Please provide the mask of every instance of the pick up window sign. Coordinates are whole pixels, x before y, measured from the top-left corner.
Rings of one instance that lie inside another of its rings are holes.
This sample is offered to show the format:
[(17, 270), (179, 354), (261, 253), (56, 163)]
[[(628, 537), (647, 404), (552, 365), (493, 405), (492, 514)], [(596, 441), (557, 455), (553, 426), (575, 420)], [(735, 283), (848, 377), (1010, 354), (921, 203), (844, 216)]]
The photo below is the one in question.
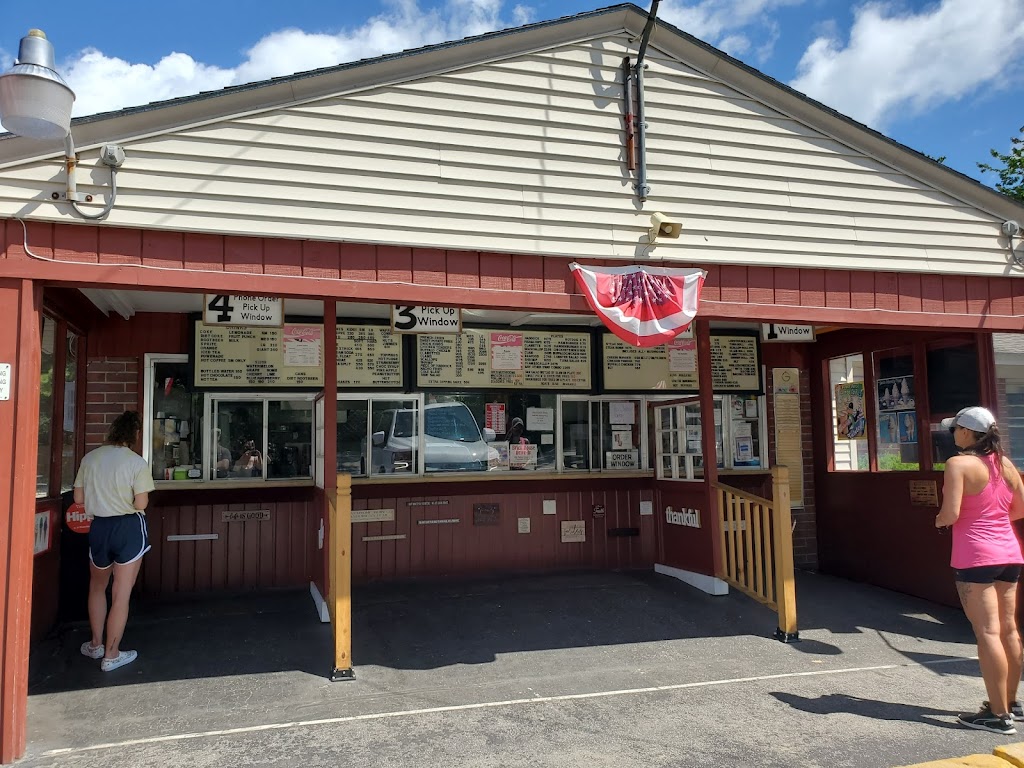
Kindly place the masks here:
[(461, 308), (399, 305), (392, 307), (391, 328), (394, 333), (429, 333), (438, 334), (447, 333), (456, 334), (461, 331)]
[(811, 342), (815, 341), (814, 327), (809, 325), (799, 325), (780, 323), (763, 323), (761, 337), (763, 342)]
[(253, 295), (205, 294), (204, 299), (204, 324), (211, 325), (281, 327), (283, 323), (283, 300), (279, 297)]

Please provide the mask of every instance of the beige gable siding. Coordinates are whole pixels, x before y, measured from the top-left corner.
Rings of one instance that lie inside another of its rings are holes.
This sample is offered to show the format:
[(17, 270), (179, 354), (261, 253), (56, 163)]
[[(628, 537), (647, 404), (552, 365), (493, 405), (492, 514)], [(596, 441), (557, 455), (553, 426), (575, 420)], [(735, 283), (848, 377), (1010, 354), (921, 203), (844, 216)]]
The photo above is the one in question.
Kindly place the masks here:
[[(651, 48), (646, 78), (650, 198), (640, 210), (624, 165), (621, 60), (636, 51), (625, 33), (421, 79), (124, 142), (128, 159), (118, 177), (119, 196), (110, 225), (384, 243), (413, 246), (559, 255), (577, 258), (656, 258), (691, 262), (996, 274), (1006, 272), (1007, 253), (998, 236), (1001, 219), (956, 200)], [(61, 177), (57, 159), (0, 171), (0, 214), (68, 221), (68, 209), (48, 202)], [(661, 211), (684, 222), (683, 237), (648, 248), (646, 231), (652, 211)], [(102, 195), (107, 171), (94, 168), (96, 151), (83, 152), (79, 189)]]

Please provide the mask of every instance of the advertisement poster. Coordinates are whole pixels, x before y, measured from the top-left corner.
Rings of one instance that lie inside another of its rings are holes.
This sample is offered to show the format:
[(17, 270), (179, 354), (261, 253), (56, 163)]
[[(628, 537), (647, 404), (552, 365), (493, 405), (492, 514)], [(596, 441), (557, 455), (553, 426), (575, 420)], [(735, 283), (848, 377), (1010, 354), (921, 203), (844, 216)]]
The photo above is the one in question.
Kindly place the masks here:
[(491, 362), (490, 366), (492, 371), (519, 371), (523, 369), (524, 352), (524, 338), (522, 334), (512, 333), (496, 332), (490, 334)]
[(284, 325), (282, 332), (282, 338), (284, 361), (284, 365), (288, 367), (320, 367), (321, 363), (322, 333), (322, 326), (306, 325)]
[(508, 448), (509, 469), (533, 470), (537, 468), (537, 446), (532, 444), (526, 445), (518, 445), (510, 444)]
[(915, 444), (918, 442), (917, 435), (916, 411), (907, 411), (897, 414), (899, 434), (899, 443), (906, 444)]
[(799, 394), (799, 369), (795, 368), (773, 368), (772, 372), (773, 390), (775, 394)]
[(748, 436), (735, 438), (735, 445), (734, 458), (737, 463), (743, 463), (752, 461), (753, 457), (752, 442), (752, 437)]
[(504, 403), (496, 402), (490, 402), (485, 404), (485, 427), (493, 430), (498, 434), (504, 434), (506, 431), (506, 407)]
[(505, 470), (509, 469), (509, 443), (505, 442), (491, 442), (487, 444), (489, 448), (489, 464), (493, 464), (495, 469), (500, 469)]
[(864, 407), (864, 382), (851, 382), (835, 385), (834, 389), (837, 418), (837, 439), (844, 440), (866, 440), (866, 419)]
[(895, 444), (899, 442), (898, 414), (894, 412), (881, 413), (878, 418), (878, 427), (879, 443), (886, 444)]
[(899, 377), (879, 379), (877, 383), (878, 395), (878, 411), (891, 411), (912, 410), (916, 408), (914, 393), (914, 376), (903, 376)]

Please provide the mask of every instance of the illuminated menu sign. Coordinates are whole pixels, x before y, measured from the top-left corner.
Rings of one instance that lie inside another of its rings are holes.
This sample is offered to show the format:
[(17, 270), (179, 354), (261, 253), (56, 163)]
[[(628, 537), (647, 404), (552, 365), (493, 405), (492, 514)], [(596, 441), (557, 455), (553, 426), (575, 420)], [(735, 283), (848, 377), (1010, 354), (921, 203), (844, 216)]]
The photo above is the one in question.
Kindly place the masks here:
[[(664, 345), (646, 348), (637, 348), (609, 333), (602, 337), (604, 388), (610, 391), (631, 391), (660, 390), (697, 392), (698, 387), (696, 339), (676, 339)], [(760, 366), (757, 336), (735, 335), (711, 335), (711, 360), (713, 392), (752, 392), (761, 390)]]
[(196, 387), (308, 387), (323, 386), (323, 326), (316, 324), (286, 324), (280, 327), (232, 327), (210, 326), (200, 322), (196, 324), (194, 359), (194, 382)]
[(357, 325), (337, 325), (337, 383), (339, 387), (400, 387), (403, 383), (403, 372), (401, 338), (385, 326)]
[(419, 387), (450, 387), (489, 388), (524, 387), (536, 389), (587, 390), (591, 388), (591, 347), (589, 333), (473, 329), (454, 335), (429, 334), (417, 336), (417, 381)]

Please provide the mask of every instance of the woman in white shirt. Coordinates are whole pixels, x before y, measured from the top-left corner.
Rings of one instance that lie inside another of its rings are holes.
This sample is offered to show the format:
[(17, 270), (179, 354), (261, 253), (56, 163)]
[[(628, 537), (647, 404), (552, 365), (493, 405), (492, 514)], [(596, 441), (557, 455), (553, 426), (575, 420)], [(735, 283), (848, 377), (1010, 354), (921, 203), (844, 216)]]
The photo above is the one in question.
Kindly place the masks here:
[[(137, 658), (137, 651), (119, 648), (128, 616), (130, 595), (139, 572), (143, 556), (150, 548), (144, 512), (154, 485), (147, 462), (132, 449), (138, 444), (142, 424), (137, 411), (126, 411), (112, 423), (104, 445), (90, 452), (84, 457), (75, 481), (74, 500), (85, 505), (86, 513), (92, 521), (89, 532), (90, 578), (88, 608), (92, 638), (81, 646), (82, 655), (101, 660), (101, 669), (106, 672), (130, 663)], [(113, 574), (112, 598), (108, 613), (106, 590)], [(106, 642), (104, 646), (104, 626), (106, 630)]]

